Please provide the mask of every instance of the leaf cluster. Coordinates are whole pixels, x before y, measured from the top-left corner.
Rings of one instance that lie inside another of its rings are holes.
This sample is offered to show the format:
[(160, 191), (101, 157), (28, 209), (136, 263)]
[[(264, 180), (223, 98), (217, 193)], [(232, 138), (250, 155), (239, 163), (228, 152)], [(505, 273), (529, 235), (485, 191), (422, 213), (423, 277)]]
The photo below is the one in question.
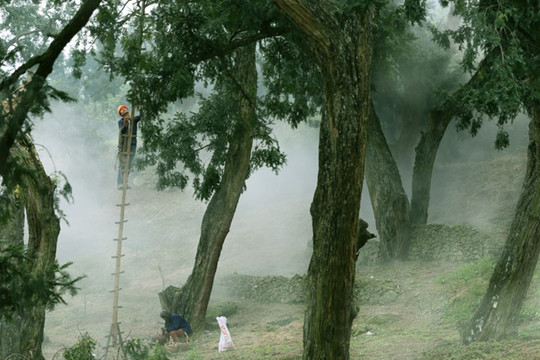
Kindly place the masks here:
[[(540, 59), (539, 42), (536, 34), (540, 20), (539, 3), (532, 1), (516, 2), (508, 0), (486, 0), (482, 1), (470, 0), (451, 1), (454, 6), (454, 13), (462, 19), (461, 25), (456, 29), (442, 31), (432, 28), (435, 40), (443, 46), (449, 48), (454, 42), (463, 55), (461, 63), (464, 70), (479, 77), (479, 85), (469, 89), (463, 99), (458, 117), (460, 129), (468, 129), (474, 136), (483, 122), (483, 117), (496, 118), (500, 130), (495, 144), (499, 148), (508, 145), (508, 138), (503, 126), (513, 120), (519, 112), (527, 111), (540, 103), (540, 82), (538, 60)], [(481, 57), (488, 63), (483, 68), (479, 67)], [(451, 2), (445, 1), (442, 5), (447, 5)]]
[[(163, 0), (145, 14), (145, 19), (135, 10), (125, 17), (116, 1), (109, 1), (98, 17), (95, 32), (104, 43), (100, 60), (104, 68), (131, 81), (131, 89), (127, 97), (143, 108), (145, 119), (141, 126), (144, 145), (139, 166), (155, 166), (159, 176), (158, 188), (174, 187), (185, 188), (191, 175), (197, 198), (208, 199), (221, 181), (226, 154), (233, 135), (231, 131), (237, 119), (238, 105), (234, 95), (238, 90), (231, 70), (235, 66), (232, 54), (235, 49), (262, 39), (281, 30), (284, 19), (271, 3), (262, 3), (254, 0), (246, 1), (212, 1), (182, 2)], [(254, 148), (251, 171), (265, 164), (275, 170), (285, 161), (270, 130), (268, 120), (260, 119), (255, 128), (256, 144)], [(203, 84), (212, 91), (209, 96), (200, 96), (198, 113), (189, 115), (179, 109), (171, 119), (163, 118), (169, 107), (178, 109), (177, 101), (194, 95), (195, 83)], [(144, 52), (136, 46), (144, 42)], [(117, 45), (120, 50), (112, 50)], [(141, 24), (144, 31), (140, 34)]]
[(129, 339), (125, 344), (125, 348), (127, 355), (130, 359), (137, 360), (169, 360), (170, 356), (165, 347), (156, 342), (151, 347), (144, 343), (142, 339)]
[(98, 343), (87, 333), (85, 333), (78, 339), (77, 343), (63, 352), (63, 358), (66, 360), (94, 360), (95, 358), (93, 353)]
[(261, 69), (263, 76), (263, 82), (266, 92), (261, 100), (262, 113), (266, 116), (286, 121), (295, 128), (302, 122), (320, 113), (323, 100), (323, 92), (321, 87), (322, 79), (319, 69), (312, 58), (305, 56), (304, 49), (308, 46), (298, 34), (292, 32), (284, 36), (271, 38), (261, 42), (260, 48), (261, 58)]
[(2, 69), (13, 69), (19, 64), (34, 56), (41, 54), (45, 49), (56, 34), (60, 32), (61, 28), (73, 15), (75, 10), (65, 2), (59, 1), (46, 1), (20, 0), (10, 2), (0, 1), (0, 22), (2, 26), (2, 36), (0, 39), (0, 63)]
[[(200, 96), (200, 106), (198, 112), (194, 113), (189, 116), (179, 111), (170, 121), (161, 120), (145, 129), (145, 145), (142, 151), (144, 157), (142, 161), (144, 165), (155, 165), (159, 178), (157, 186), (159, 190), (169, 187), (177, 187), (183, 189), (188, 183), (190, 173), (193, 177), (193, 184), (197, 198), (207, 200), (219, 186), (223, 172), (227, 153), (234, 136), (233, 129), (238, 116), (238, 104), (233, 89), (236, 85), (226, 78), (222, 78), (215, 86), (211, 94), (207, 97)], [(285, 157), (280, 151), (276, 141), (271, 135), (271, 128), (260, 118), (256, 123), (254, 133), (255, 146), (252, 152), (251, 165), (251, 171), (265, 165), (277, 170), (285, 161)], [(179, 167), (179, 162), (184, 165)], [(151, 133), (147, 132), (150, 127)]]
[(0, 243), (0, 309), (3, 314), (10, 314), (17, 313), (22, 315), (37, 304), (43, 304), (48, 310), (52, 310), (57, 305), (61, 303), (65, 304), (63, 297), (67, 292), (73, 296), (79, 290), (75, 284), (84, 277), (72, 278), (66, 270), (72, 263), (67, 263), (60, 266), (57, 261), (48, 269), (41, 273), (34, 273), (31, 267), (32, 261), (29, 259), (23, 246), (3, 242), (5, 243)]

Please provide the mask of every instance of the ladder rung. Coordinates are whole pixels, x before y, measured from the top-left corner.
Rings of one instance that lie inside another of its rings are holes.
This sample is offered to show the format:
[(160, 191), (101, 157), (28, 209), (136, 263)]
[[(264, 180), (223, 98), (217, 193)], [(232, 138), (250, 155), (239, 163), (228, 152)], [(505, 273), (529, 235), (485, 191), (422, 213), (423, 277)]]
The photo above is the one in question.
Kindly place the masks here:
[[(113, 256), (110, 257), (112, 258), (116, 258), (119, 256), (115, 255)], [(121, 254), (120, 257), (122, 257), (126, 254)]]
[[(127, 220), (123, 220), (123, 223), (125, 223), (129, 220), (125, 219)], [(115, 222), (115, 224), (119, 224), (122, 222)]]
[[(110, 290), (111, 291), (108, 291), (112, 293), (116, 291), (114, 290)], [(118, 291), (122, 290), (122, 288), (119, 288)]]
[[(122, 239), (123, 241), (127, 240), (127, 237), (123, 237)], [(113, 238), (113, 241), (118, 241), (118, 238)]]
[[(118, 273), (119, 275), (124, 273), (124, 271), (121, 271)], [(117, 274), (115, 273), (111, 273), (112, 276), (113, 274), (113, 276)]]
[[(131, 204), (129, 203), (125, 203), (123, 206), (128, 206)], [(117, 207), (121, 207), (122, 205), (123, 204), (116, 204)]]

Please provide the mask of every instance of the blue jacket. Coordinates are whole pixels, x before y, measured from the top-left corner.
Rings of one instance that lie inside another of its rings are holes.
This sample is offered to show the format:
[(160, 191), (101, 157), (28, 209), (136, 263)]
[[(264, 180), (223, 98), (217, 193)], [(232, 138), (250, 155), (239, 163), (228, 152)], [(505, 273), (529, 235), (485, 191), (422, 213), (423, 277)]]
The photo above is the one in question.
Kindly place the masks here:
[(190, 325), (185, 318), (177, 314), (173, 313), (171, 313), (168, 320), (165, 321), (165, 327), (168, 332), (170, 332), (176, 330), (181, 329), (189, 335), (191, 335), (192, 331)]

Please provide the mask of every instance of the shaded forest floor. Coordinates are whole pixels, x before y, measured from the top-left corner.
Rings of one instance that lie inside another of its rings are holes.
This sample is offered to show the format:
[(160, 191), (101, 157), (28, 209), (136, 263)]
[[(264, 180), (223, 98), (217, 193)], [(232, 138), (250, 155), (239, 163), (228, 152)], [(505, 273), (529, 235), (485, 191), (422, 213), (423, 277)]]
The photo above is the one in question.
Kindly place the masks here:
[[(358, 265), (357, 274), (359, 280), (371, 280), (396, 294), (376, 301), (376, 294), (360, 305), (360, 313), (354, 321), (350, 349), (351, 359), (389, 360), (484, 359), (540, 359), (540, 281), (535, 277), (522, 313), (519, 339), (505, 342), (461, 346), (457, 326), (468, 318), (485, 291), (496, 258), (488, 256), (469, 263), (451, 260), (397, 262), (389, 264)], [(265, 303), (237, 293), (231, 293), (221, 280), (232, 274), (246, 274), (250, 276), (284, 276), (305, 275), (310, 256), (311, 225), (309, 215), (312, 188), (299, 180), (299, 187), (307, 189), (280, 195), (265, 182), (259, 190), (255, 184), (250, 184), (240, 204), (222, 253), (211, 303), (232, 302), (238, 310), (228, 318), (229, 329), (237, 350), (218, 353), (219, 329), (208, 330), (193, 340), (191, 349), (170, 355), (175, 359), (301, 359), (304, 305), (277, 302)], [(194, 200), (191, 195), (177, 191), (156, 192), (153, 188), (155, 177), (149, 173), (138, 173), (133, 176), (128, 194), (126, 240), (123, 250), (120, 304), (119, 316), (124, 339), (151, 339), (162, 325), (158, 295), (167, 285), (181, 286), (190, 274), (197, 246), (199, 229), (206, 204)], [(111, 324), (113, 256), (117, 245), (112, 240), (117, 234), (118, 209), (115, 205), (122, 195), (114, 189), (114, 173), (108, 175), (94, 188), (94, 177), (83, 186), (83, 196), (74, 195), (77, 205), (67, 211), (70, 227), (63, 226), (59, 248), (59, 262), (74, 261), (69, 272), (87, 277), (80, 283), (81, 291), (74, 297), (66, 297), (67, 305), (58, 307), (47, 316), (44, 349), (46, 359), (61, 358), (62, 350), (75, 344), (79, 337), (87, 333), (98, 342), (96, 357), (103, 356)], [(492, 238), (491, 248), (503, 246), (523, 178), (524, 153), (435, 166), (429, 222), (451, 225), (468, 224)], [(270, 195), (271, 201), (251, 196), (257, 191)], [(374, 231), (374, 222), (367, 215), (369, 230)]]

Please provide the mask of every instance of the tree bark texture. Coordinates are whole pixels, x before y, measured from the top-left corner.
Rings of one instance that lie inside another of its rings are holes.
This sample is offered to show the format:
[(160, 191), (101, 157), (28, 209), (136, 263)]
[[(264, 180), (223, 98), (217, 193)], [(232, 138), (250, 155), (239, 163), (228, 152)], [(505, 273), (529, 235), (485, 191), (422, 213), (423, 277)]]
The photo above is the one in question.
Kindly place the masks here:
[(10, 186), (6, 188), (8, 194), (7, 197), (7, 203), (4, 205), (8, 215), (8, 219), (2, 219), (5, 221), (0, 221), (0, 249), (3, 243), (17, 244), (22, 245), (24, 238), (24, 206), (21, 198), (22, 196), (20, 187), (16, 186)]
[[(12, 244), (23, 245), (24, 237), (24, 206), (22, 202), (22, 197), (20, 187), (4, 183), (7, 186), (8, 198), (6, 206), (9, 216), (5, 223), (0, 224), (0, 251), (4, 245)], [(20, 338), (19, 333), (20, 325), (20, 316), (14, 313), (9, 320), (0, 313), (0, 359), (4, 359), (11, 355), (19, 353), (20, 343)]]
[(234, 73), (237, 83), (242, 87), (238, 91), (239, 112), (237, 121), (229, 143), (229, 148), (223, 174), (219, 188), (212, 197), (204, 214), (201, 227), (201, 234), (193, 270), (186, 283), (181, 289), (170, 287), (160, 294), (161, 305), (166, 309), (183, 314), (190, 322), (195, 333), (203, 329), (206, 313), (223, 244), (228, 233), (235, 213), (238, 202), (249, 174), (251, 152), (256, 115), (256, 103), (257, 77), (255, 57), (255, 43), (237, 50)]
[(35, 104), (37, 98), (45, 96), (44, 91), (44, 87), (46, 79), (53, 69), (53, 66), (57, 58), (72, 39), (86, 24), (95, 10), (101, 2), (101, 0), (85, 0), (79, 9), (72, 19), (53, 40), (48, 48), (43, 54), (33, 57), (21, 66), (12, 74), (0, 83), (0, 90), (9, 93), (9, 90), (25, 72), (38, 65), (31, 80), (26, 86), (26, 91), (19, 101), (15, 110), (12, 114), (6, 114), (0, 110), (0, 122), (5, 124), (0, 130), (0, 173), (5, 170), (6, 161), (9, 155), (9, 151), (22, 127), (31, 106)]
[[(28, 262), (26, 266), (28, 272), (35, 274), (45, 274), (49, 273), (56, 260), (56, 252), (58, 236), (60, 231), (60, 223), (55, 211), (55, 184), (47, 175), (44, 169), (31, 140), (28, 136), (22, 135), (11, 149), (9, 161), (17, 162), (17, 167), (22, 170), (13, 180), (21, 189), (21, 195), (27, 217), (29, 239), (27, 249)], [(46, 304), (42, 301), (36, 299), (31, 308), (23, 309), (20, 315), (19, 339), (19, 348), (17, 353), (31, 359), (44, 360), (41, 349), (43, 338), (43, 332), (45, 320)], [(1, 176), (6, 176), (5, 172), (0, 172)], [(16, 317), (15, 321), (19, 321)]]
[(366, 154), (366, 180), (373, 209), (380, 242), (379, 249), (379, 259), (388, 260), (398, 258), (406, 258), (410, 244), (410, 229), (409, 202), (402, 185), (400, 174), (384, 135), (377, 115), (372, 105), (368, 123), (367, 149)]
[(540, 106), (531, 111), (532, 117), (529, 129), (529, 142), (526, 175), (509, 234), (503, 251), (495, 267), (486, 293), (481, 304), (468, 324), (462, 331), (462, 342), (468, 343), (493, 339), (498, 339), (517, 335), (518, 318), (535, 270), (540, 250)]
[(355, 276), (355, 255), (366, 143), (366, 124), (370, 109), (370, 75), (372, 47), (371, 11), (361, 12), (357, 10), (344, 13), (334, 1), (274, 0), (277, 5), (301, 31), (310, 43), (312, 54), (318, 63), (323, 79), (324, 103), (320, 131), (318, 180), (311, 208), (313, 235), (313, 253), (308, 270), (307, 303), (304, 327), (304, 359), (348, 359), (353, 311), (353, 291)]

